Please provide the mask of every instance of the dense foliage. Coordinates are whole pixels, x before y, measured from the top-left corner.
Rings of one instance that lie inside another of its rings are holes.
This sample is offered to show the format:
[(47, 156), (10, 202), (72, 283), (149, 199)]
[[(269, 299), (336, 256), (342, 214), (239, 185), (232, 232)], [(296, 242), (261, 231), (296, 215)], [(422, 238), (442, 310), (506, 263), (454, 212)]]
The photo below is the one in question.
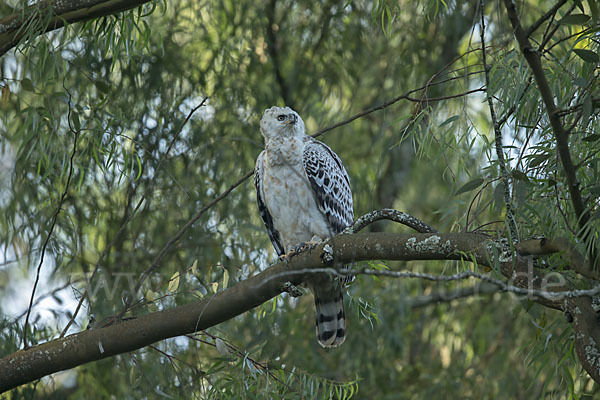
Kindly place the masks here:
[[(22, 349), (25, 328), (29, 346), (58, 337), (68, 324), (68, 333), (79, 331), (129, 306), (128, 316), (163, 310), (207, 296), (268, 267), (276, 258), (257, 211), (251, 177), (205, 211), (173, 244), (168, 242), (209, 203), (252, 169), (263, 144), (257, 125), (264, 109), (273, 105), (291, 105), (303, 118), (311, 134), (406, 93), (407, 97), (328, 132), (320, 138), (341, 156), (351, 178), (357, 217), (376, 208), (393, 207), (423, 219), (443, 232), (484, 231), (491, 235), (510, 236), (495, 140), (485, 89), (491, 94), (500, 128), (519, 239), (535, 236), (565, 237), (584, 254), (594, 248), (598, 229), (597, 199), (600, 194), (597, 122), (598, 7), (595, 0), (566, 3), (529, 36), (539, 51), (561, 117), (569, 131), (569, 145), (590, 219), (580, 230), (557, 153), (556, 140), (530, 69), (515, 43), (504, 6), (491, 1), (484, 9), (489, 86), (484, 73), (479, 2), (407, 1), (178, 1), (149, 3), (137, 9), (88, 21), (26, 39), (0, 59), (0, 158), (3, 172), (0, 176), (0, 356)], [(195, 335), (167, 340), (138, 351), (87, 364), (11, 391), (12, 398), (54, 397), (105, 398), (161, 396), (171, 398), (437, 398), (578, 398), (598, 392), (598, 386), (581, 367), (572, 345), (573, 330), (562, 314), (470, 280), (452, 284), (377, 278), (363, 276), (348, 287), (348, 339), (339, 349), (322, 350), (314, 335), (314, 304), (310, 294), (293, 300), (285, 294), (251, 312)], [(371, 267), (445, 273), (478, 267), (464, 262), (370, 262)], [(518, 3), (523, 25), (529, 27), (557, 3), (550, 1)], [(18, 13), (22, 4), (15, 0), (0, 5), (0, 15)], [(404, 227), (382, 222), (370, 226), (371, 230), (406, 231)], [(131, 290), (151, 265), (156, 265), (135, 296)], [(545, 258), (547, 266), (562, 272), (561, 257)], [(39, 273), (33, 308), (25, 327), (32, 287)], [(581, 287), (590, 286), (571, 270), (564, 275)]]

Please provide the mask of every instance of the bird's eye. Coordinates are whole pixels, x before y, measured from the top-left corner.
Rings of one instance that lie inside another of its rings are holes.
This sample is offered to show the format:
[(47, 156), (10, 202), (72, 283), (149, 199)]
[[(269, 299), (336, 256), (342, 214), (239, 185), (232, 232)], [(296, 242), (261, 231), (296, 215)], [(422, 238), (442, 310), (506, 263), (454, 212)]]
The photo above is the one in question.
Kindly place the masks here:
[(277, 118), (278, 121), (284, 121), (285, 119), (285, 115), (279, 115)]

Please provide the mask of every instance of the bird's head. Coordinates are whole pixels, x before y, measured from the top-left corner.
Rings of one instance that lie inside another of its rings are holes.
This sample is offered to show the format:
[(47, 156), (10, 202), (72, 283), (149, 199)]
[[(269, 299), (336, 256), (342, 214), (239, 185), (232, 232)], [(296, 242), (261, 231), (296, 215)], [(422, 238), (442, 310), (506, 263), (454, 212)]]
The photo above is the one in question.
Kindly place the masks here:
[(267, 109), (266, 109), (260, 122), (260, 127), (261, 133), (267, 142), (272, 139), (279, 137), (287, 137), (300, 136), (305, 134), (305, 129), (303, 120), (295, 111), (288, 107), (272, 107)]

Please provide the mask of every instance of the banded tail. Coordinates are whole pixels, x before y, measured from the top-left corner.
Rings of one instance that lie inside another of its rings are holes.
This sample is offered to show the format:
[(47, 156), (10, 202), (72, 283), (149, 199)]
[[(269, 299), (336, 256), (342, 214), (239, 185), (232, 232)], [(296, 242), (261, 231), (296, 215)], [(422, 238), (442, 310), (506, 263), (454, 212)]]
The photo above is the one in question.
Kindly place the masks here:
[(319, 344), (323, 347), (335, 347), (344, 343), (346, 332), (346, 324), (344, 310), (342, 290), (335, 282), (329, 280), (328, 284), (321, 283), (312, 286), (315, 301), (316, 311), (316, 331)]

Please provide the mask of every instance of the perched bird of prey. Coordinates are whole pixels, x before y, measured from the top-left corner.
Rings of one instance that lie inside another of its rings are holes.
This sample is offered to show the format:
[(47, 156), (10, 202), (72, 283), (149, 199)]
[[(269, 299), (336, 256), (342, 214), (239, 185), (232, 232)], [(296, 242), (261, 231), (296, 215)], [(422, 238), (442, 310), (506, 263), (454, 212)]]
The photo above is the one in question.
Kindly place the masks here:
[[(303, 119), (291, 108), (272, 107), (265, 111), (260, 123), (260, 129), (265, 141), (265, 149), (258, 157), (255, 170), (255, 183), (259, 211), (267, 229), (270, 238), (279, 256), (291, 253), (301, 244), (331, 237), (340, 232), (353, 222), (353, 203), (349, 177), (340, 159), (328, 146), (306, 134)], [(327, 274), (318, 274), (306, 281), (314, 295), (316, 310), (317, 338), (322, 347), (331, 347), (339, 345), (345, 340), (346, 327), (342, 296), (342, 282)]]

